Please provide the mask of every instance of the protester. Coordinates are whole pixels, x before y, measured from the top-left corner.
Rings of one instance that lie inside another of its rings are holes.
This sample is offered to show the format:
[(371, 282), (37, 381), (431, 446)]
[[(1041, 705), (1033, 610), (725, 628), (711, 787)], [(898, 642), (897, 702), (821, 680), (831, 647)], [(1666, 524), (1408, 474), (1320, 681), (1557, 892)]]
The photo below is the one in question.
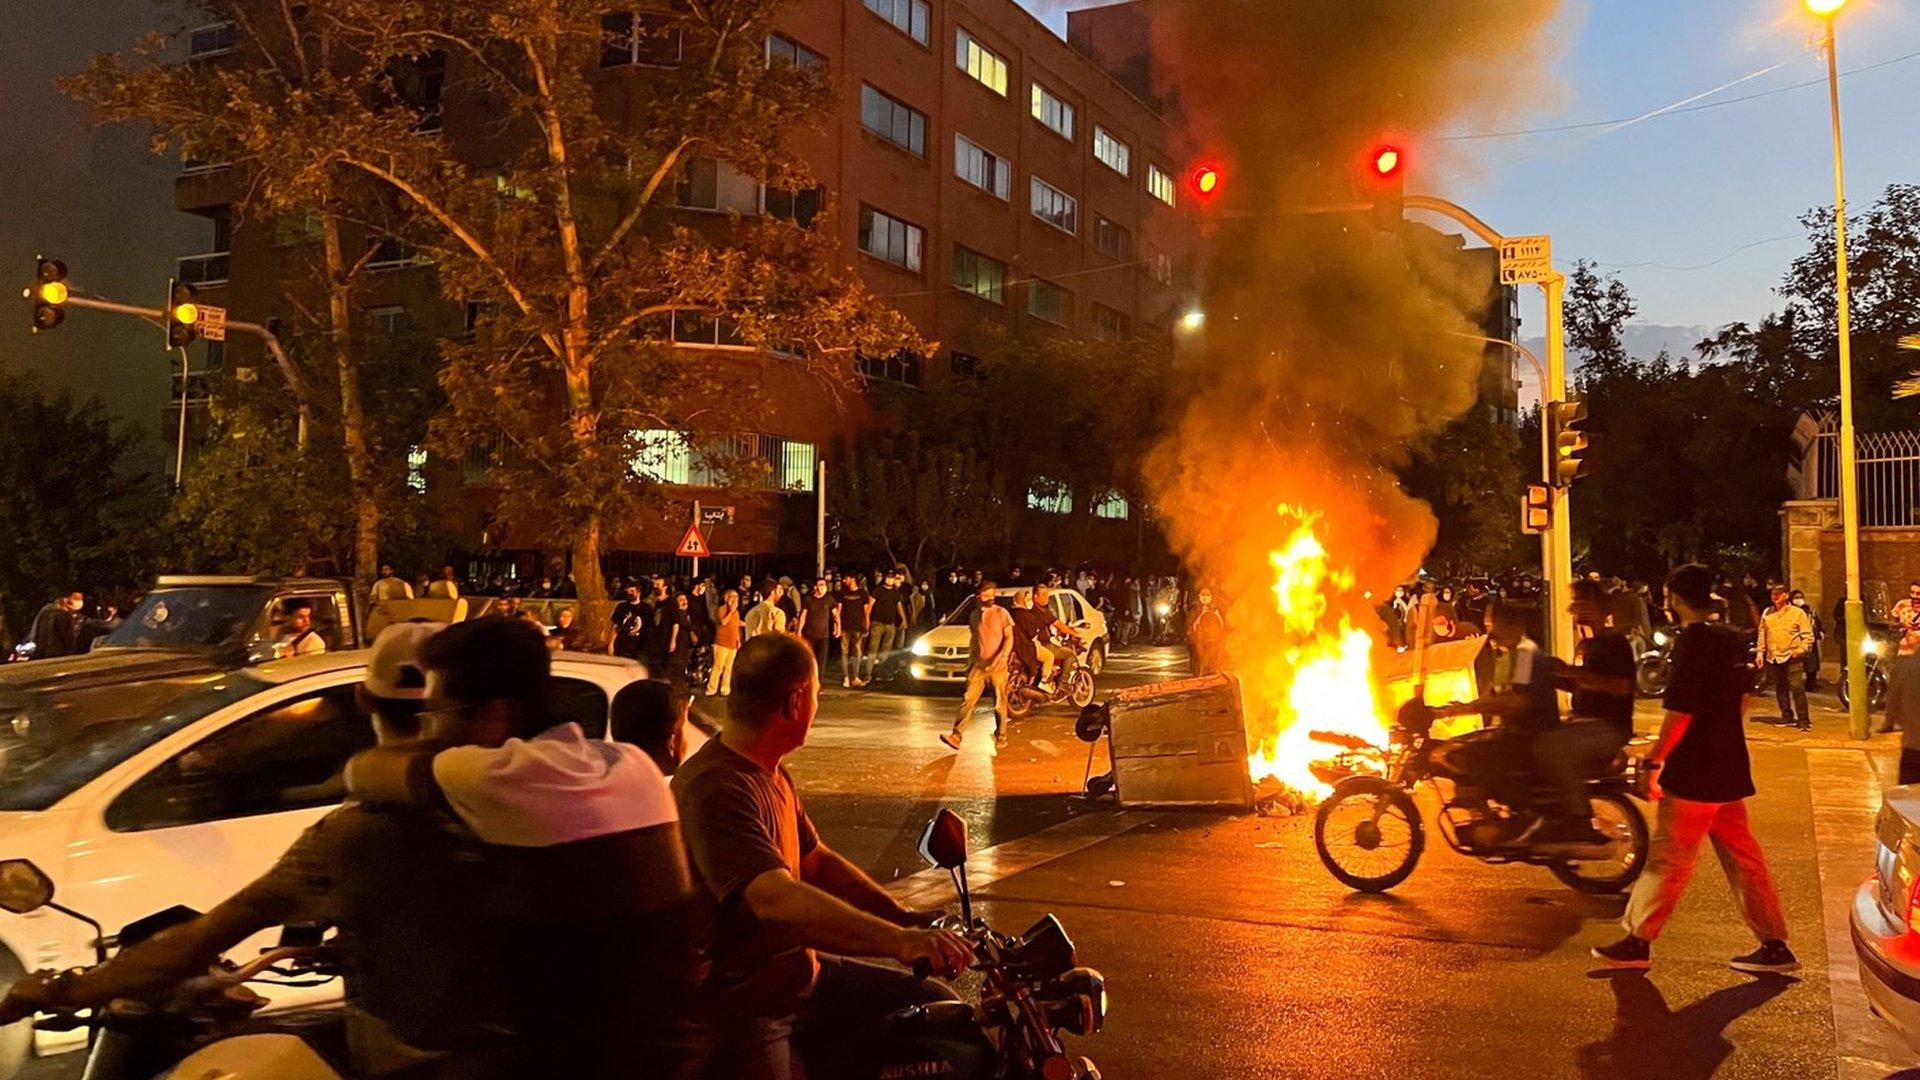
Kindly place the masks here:
[(1226, 670), (1226, 645), (1228, 630), (1223, 613), (1214, 604), (1214, 596), (1211, 588), (1203, 586), (1199, 591), (1196, 605), (1188, 620), (1186, 633), (1189, 652), (1189, 667), (1192, 675), (1210, 675)]
[[(1893, 626), (1903, 632), (1920, 628), (1920, 580), (1913, 580), (1909, 584), (1906, 596), (1894, 604), (1889, 614), (1889, 619)], [(1838, 615), (1836, 621), (1841, 621)]]
[(745, 618), (743, 627), (747, 640), (759, 636), (786, 632), (788, 625), (788, 617), (780, 602), (784, 597), (785, 587), (769, 579), (763, 586), (763, 599), (751, 609)]
[(906, 630), (912, 621), (909, 614), (908, 593), (903, 575), (897, 567), (882, 575), (880, 585), (872, 591), (873, 602), (871, 607), (872, 633), (869, 660), (866, 676), (870, 683), (878, 666), (886, 661), (889, 654), (906, 646)]
[(1788, 972), (1799, 966), (1786, 942), (1787, 928), (1783, 907), (1762, 850), (1750, 827), (1745, 800), (1755, 794), (1742, 720), (1745, 690), (1750, 686), (1751, 643), (1745, 631), (1708, 621), (1714, 605), (1709, 572), (1697, 563), (1676, 568), (1667, 581), (1668, 602), (1681, 624), (1672, 649), (1672, 677), (1665, 701), (1666, 715), (1649, 762), (1666, 766), (1652, 778), (1658, 810), (1647, 867), (1633, 888), (1624, 920), (1627, 936), (1610, 945), (1592, 949), (1593, 957), (1612, 967), (1647, 968), (1652, 947), (1690, 882), (1703, 844), (1710, 840), (1737, 896), (1748, 926), (1760, 941), (1759, 949), (1731, 960), (1734, 969), (1751, 972)]
[(665, 608), (659, 631), (663, 638), (664, 668), (667, 678), (677, 686), (684, 686), (687, 682), (693, 652), (699, 643), (691, 612), (691, 601), (687, 593), (677, 593), (672, 598), (670, 606)]
[(830, 640), (838, 634), (839, 606), (835, 598), (829, 595), (829, 579), (822, 577), (813, 582), (811, 590), (802, 603), (795, 629), (807, 642), (812, 649), (824, 682)]
[(818, 706), (817, 662), (794, 637), (773, 634), (748, 640), (735, 662), (735, 688), (723, 732), (681, 765), (673, 780), (692, 864), (701, 921), (695, 935), (711, 962), (705, 1014), (711, 1075), (765, 1078), (797, 1076), (794, 1043), (823, 1032), (839, 1036), (858, 1031), (900, 1008), (954, 998), (945, 985), (854, 958), (886, 959), (908, 966), (921, 962), (952, 978), (972, 963), (973, 951), (964, 938), (950, 931), (923, 929), (928, 919), (899, 905), (889, 893), (820, 839), (782, 762), (805, 744)]
[(840, 643), (844, 687), (863, 687), (868, 685), (872, 673), (868, 647), (871, 625), (872, 610), (876, 601), (854, 574), (846, 574), (842, 580), (835, 620), (836, 636)]
[(713, 660), (705, 691), (708, 696), (728, 696), (731, 692), (732, 669), (739, 648), (744, 644), (744, 621), (739, 611), (740, 595), (737, 590), (729, 589), (722, 595), (721, 606), (714, 622)]
[(1820, 684), (1819, 675), (1822, 656), (1822, 648), (1826, 635), (1823, 621), (1807, 600), (1803, 591), (1796, 589), (1790, 593), (1790, 602), (1806, 614), (1812, 630), (1812, 642), (1803, 657), (1806, 687), (1809, 691), (1818, 689)]
[(651, 605), (643, 599), (639, 585), (630, 584), (625, 587), (625, 599), (615, 605), (611, 618), (613, 634), (609, 644), (609, 652), (625, 658), (639, 660), (644, 658), (648, 633), (652, 619)]
[(684, 754), (689, 698), (677, 692), (671, 683), (657, 678), (631, 682), (620, 689), (611, 700), (608, 733), (610, 739), (638, 747), (650, 757), (664, 775), (673, 776)]
[(577, 610), (572, 606), (557, 608), (555, 616), (556, 623), (547, 639), (549, 647), (557, 651), (577, 651), (586, 643), (583, 629), (577, 625)]
[(1009, 667), (1015, 634), (1013, 621), (1007, 610), (996, 604), (997, 584), (989, 578), (981, 582), (975, 594), (976, 607), (970, 619), (970, 658), (965, 691), (951, 731), (940, 736), (942, 742), (957, 751), (963, 739), (963, 726), (971, 716), (985, 689), (991, 684), (994, 693), (995, 743), (1004, 745), (1008, 708), (1007, 696)]
[(1553, 784), (1560, 803), (1554, 808), (1563, 820), (1554, 830), (1560, 835), (1598, 840), (1605, 838), (1592, 827), (1592, 812), (1585, 781), (1605, 768), (1633, 736), (1634, 682), (1635, 661), (1630, 643), (1607, 616), (1615, 596), (1600, 583), (1583, 579), (1572, 582), (1570, 610), (1577, 636), (1572, 665), (1554, 661), (1556, 688), (1571, 691), (1571, 719), (1534, 737), (1532, 750), (1539, 772)]
[(428, 585), (425, 592), (426, 598), (451, 600), (459, 599), (461, 592), (455, 569), (452, 565), (444, 565), (441, 570), (440, 577)]
[(63, 657), (78, 653), (80, 621), (85, 602), (84, 592), (76, 589), (71, 590), (45, 605), (36, 615), (30, 631), (30, 639), (34, 644), (33, 656), (38, 659)]
[(1790, 603), (1790, 591), (1784, 585), (1774, 585), (1770, 593), (1771, 604), (1759, 620), (1756, 652), (1773, 684), (1783, 721), (1804, 731), (1810, 729), (1804, 657), (1813, 644), (1812, 625), (1805, 610)]

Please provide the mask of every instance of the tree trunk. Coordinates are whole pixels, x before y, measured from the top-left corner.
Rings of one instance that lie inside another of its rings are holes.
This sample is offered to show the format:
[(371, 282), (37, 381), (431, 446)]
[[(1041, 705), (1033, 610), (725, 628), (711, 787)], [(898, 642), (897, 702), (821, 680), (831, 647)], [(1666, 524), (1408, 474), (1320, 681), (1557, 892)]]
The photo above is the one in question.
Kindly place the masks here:
[(577, 625), (582, 628), (585, 639), (584, 649), (597, 652), (604, 650), (611, 637), (610, 619), (613, 605), (608, 596), (601, 560), (602, 546), (602, 519), (596, 511), (578, 525), (573, 533), (571, 544), (573, 576), (578, 598)]
[(378, 549), (381, 512), (377, 496), (375, 469), (369, 444), (357, 365), (352, 350), (352, 312), (348, 266), (341, 239), (340, 219), (333, 213), (323, 215), (323, 243), (328, 283), (329, 320), (328, 339), (338, 372), (340, 422), (354, 508), (355, 524), (352, 573), (357, 587), (363, 592), (370, 589), (378, 568)]

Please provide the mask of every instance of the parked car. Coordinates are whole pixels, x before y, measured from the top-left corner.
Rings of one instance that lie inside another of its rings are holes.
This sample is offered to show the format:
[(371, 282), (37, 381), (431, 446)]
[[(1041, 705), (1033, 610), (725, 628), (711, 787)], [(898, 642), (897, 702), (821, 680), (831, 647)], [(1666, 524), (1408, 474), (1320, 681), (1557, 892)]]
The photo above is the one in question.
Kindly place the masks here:
[(1851, 927), (1860, 980), (1873, 1011), (1891, 1025), (1911, 1045), (1920, 1051), (1920, 785), (1905, 785), (1886, 790), (1876, 824), (1877, 845), (1875, 874), (1861, 885), (1852, 904)]
[(349, 582), (333, 578), (284, 578), (217, 575), (162, 575), (136, 608), (116, 628), (94, 640), (91, 652), (117, 654), (159, 651), (197, 655), (223, 667), (278, 659), (285, 651), (286, 622), (299, 606), (309, 609), (312, 629), (330, 652), (358, 649), (366, 645), (364, 612)]
[[(62, 663), (12, 665), (0, 670), (0, 857), (29, 859), (51, 876), (62, 903), (92, 915), (111, 930), (173, 903), (206, 911), (264, 872), (304, 829), (341, 801), (340, 770), (348, 757), (373, 743), (370, 719), (355, 700), (368, 652), (348, 651), (225, 668), (193, 653), (161, 653), (137, 659), (89, 656)], [(92, 963), (89, 929), (55, 912), (0, 916), (0, 990), (27, 971)], [(645, 671), (631, 660), (562, 652), (553, 658), (556, 716), (604, 737), (611, 696)], [(11, 1077), (34, 1043), (29, 1024), (0, 1030), (0, 1078)], [(320, 990), (274, 994), (276, 1008), (312, 1004)], [(252, 957), (272, 936), (266, 933), (236, 948), (233, 956)]]
[[(911, 685), (961, 684), (965, 681), (970, 649), (970, 622), (976, 607), (976, 598), (969, 596), (941, 621), (912, 641), (903, 655), (889, 659), (886, 674), (894, 680)], [(1109, 632), (1106, 617), (1076, 589), (1060, 588), (1053, 590), (1048, 602), (1059, 619), (1072, 629), (1085, 647), (1085, 661), (1095, 675), (1103, 669), (1109, 646)], [(998, 604), (1009, 609), (1019, 588), (1008, 587), (997, 590)]]

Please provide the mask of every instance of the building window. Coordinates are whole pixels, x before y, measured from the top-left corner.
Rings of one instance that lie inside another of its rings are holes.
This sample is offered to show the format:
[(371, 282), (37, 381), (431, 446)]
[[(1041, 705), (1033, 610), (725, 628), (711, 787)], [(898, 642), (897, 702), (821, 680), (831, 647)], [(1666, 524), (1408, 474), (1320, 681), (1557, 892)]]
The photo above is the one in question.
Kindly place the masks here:
[(1173, 282), (1173, 269), (1171, 256), (1164, 252), (1149, 251), (1146, 261), (1146, 269), (1153, 280), (1163, 286), (1170, 286)]
[(1009, 71), (1006, 59), (985, 47), (965, 29), (957, 29), (956, 40), (956, 63), (959, 68), (997, 94), (1006, 98), (1009, 88)]
[(413, 327), (409, 311), (403, 306), (394, 305), (370, 308), (368, 312), (369, 323), (376, 332), (388, 337), (394, 337), (405, 333)]
[(419, 116), (412, 129), (419, 134), (438, 134), (444, 129), (443, 104), (446, 69), (445, 53), (434, 51), (411, 57), (397, 57), (386, 67), (387, 91), (391, 96), (389, 103), (411, 109)]
[(203, 25), (188, 31), (188, 59), (195, 59), (219, 55), (233, 51), (238, 46), (239, 34), (236, 22), (230, 20)]
[(1147, 178), (1147, 188), (1150, 195), (1171, 207), (1175, 205), (1175, 188), (1173, 178), (1154, 164), (1149, 163)]
[(1037, 82), (1032, 85), (1031, 113), (1033, 117), (1049, 129), (1071, 141), (1074, 136), (1074, 108)]
[(420, 261), (419, 257), (394, 237), (386, 237), (378, 242), (373, 251), (368, 257), (364, 267), (369, 270), (393, 269), (412, 265)]
[(1094, 129), (1093, 144), (1095, 158), (1125, 178), (1130, 175), (1130, 147), (1097, 124)]
[(601, 16), (602, 50), (600, 66), (606, 68), (625, 66), (674, 67), (681, 63), (683, 52), (683, 32), (675, 16), (660, 12), (614, 12)]
[(1072, 315), (1072, 293), (1057, 284), (1040, 279), (1031, 279), (1027, 284), (1027, 310), (1029, 315), (1060, 326), (1070, 326)]
[(929, 44), (930, 9), (925, 0), (864, 0), (866, 8), (922, 45)]
[(408, 488), (417, 494), (424, 493), (427, 489), (425, 472), (427, 460), (427, 454), (423, 447), (417, 445), (409, 446), (407, 457), (407, 473), (406, 484)]
[(954, 351), (949, 353), (949, 370), (952, 375), (978, 379), (980, 372), (980, 357), (972, 354)]
[(1091, 307), (1091, 320), (1093, 335), (1098, 340), (1122, 340), (1128, 335), (1128, 318), (1123, 312), (1096, 302)]
[(279, 246), (289, 246), (318, 241), (323, 237), (324, 221), (322, 215), (312, 209), (302, 208), (277, 215), (274, 219), (274, 245)]
[(703, 435), (695, 438), (683, 432), (661, 429), (632, 431), (628, 443), (634, 450), (628, 466), (634, 476), (657, 483), (711, 487), (731, 486), (739, 482), (743, 470), (757, 478), (746, 486), (760, 490), (809, 493), (814, 490), (816, 451), (814, 444), (755, 434)]
[(1009, 161), (986, 150), (963, 135), (955, 134), (955, 173), (963, 181), (1003, 200), (1009, 199), (1011, 169)]
[(177, 260), (176, 277), (179, 282), (195, 286), (207, 286), (223, 284), (229, 280), (229, 255), (225, 251), (203, 255), (185, 257)]
[(1036, 478), (1029, 487), (1027, 503), (1029, 509), (1044, 513), (1065, 515), (1073, 513), (1073, 502), (1071, 490), (1065, 485), (1058, 482), (1042, 478)]
[(862, 125), (869, 132), (918, 156), (925, 157), (925, 140), (926, 118), (924, 114), (868, 85), (862, 84)]
[(669, 313), (666, 319), (669, 339), (676, 345), (691, 347), (741, 349), (753, 348), (743, 337), (736, 321), (709, 313), (687, 309), (678, 309)]
[(802, 228), (809, 228), (823, 207), (824, 201), (824, 190), (816, 187), (797, 191), (788, 191), (776, 188), (765, 188), (763, 195), (764, 213), (772, 217), (793, 222)]
[(858, 242), (861, 250), (875, 257), (917, 273), (922, 269), (923, 230), (919, 227), (892, 217), (863, 203), (860, 209)]
[(1131, 235), (1129, 230), (1115, 222), (1096, 214), (1094, 239), (1096, 249), (1101, 253), (1115, 259), (1125, 261), (1131, 257)]
[(676, 204), (682, 208), (753, 215), (759, 212), (761, 204), (761, 188), (756, 178), (750, 177), (729, 164), (711, 159), (695, 159), (689, 162), (676, 189)]
[(956, 244), (953, 259), (953, 284), (962, 291), (997, 304), (1003, 304), (1007, 270), (1005, 263)]
[(803, 70), (814, 70), (824, 67), (824, 58), (819, 54), (781, 34), (770, 34), (767, 40), (766, 49), (767, 67), (772, 68), (785, 66)]
[(1093, 513), (1095, 517), (1113, 520), (1128, 520), (1130, 513), (1129, 501), (1119, 492), (1109, 492), (1093, 505)]
[(1035, 217), (1069, 234), (1077, 232), (1077, 200), (1034, 175), (1031, 179), (1031, 211)]
[(869, 379), (890, 382), (917, 388), (923, 384), (923, 362), (921, 357), (909, 351), (903, 351), (888, 357), (859, 356), (858, 370)]

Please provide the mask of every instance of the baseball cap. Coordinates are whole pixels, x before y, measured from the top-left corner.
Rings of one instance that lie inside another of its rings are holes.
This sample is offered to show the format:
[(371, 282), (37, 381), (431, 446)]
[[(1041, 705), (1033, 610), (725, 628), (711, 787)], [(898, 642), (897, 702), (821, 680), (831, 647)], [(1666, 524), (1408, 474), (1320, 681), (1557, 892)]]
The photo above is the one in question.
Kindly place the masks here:
[(375, 698), (391, 700), (424, 700), (427, 696), (426, 670), (419, 657), (427, 641), (446, 628), (447, 623), (418, 621), (394, 624), (382, 630), (373, 644), (364, 683), (367, 693)]

